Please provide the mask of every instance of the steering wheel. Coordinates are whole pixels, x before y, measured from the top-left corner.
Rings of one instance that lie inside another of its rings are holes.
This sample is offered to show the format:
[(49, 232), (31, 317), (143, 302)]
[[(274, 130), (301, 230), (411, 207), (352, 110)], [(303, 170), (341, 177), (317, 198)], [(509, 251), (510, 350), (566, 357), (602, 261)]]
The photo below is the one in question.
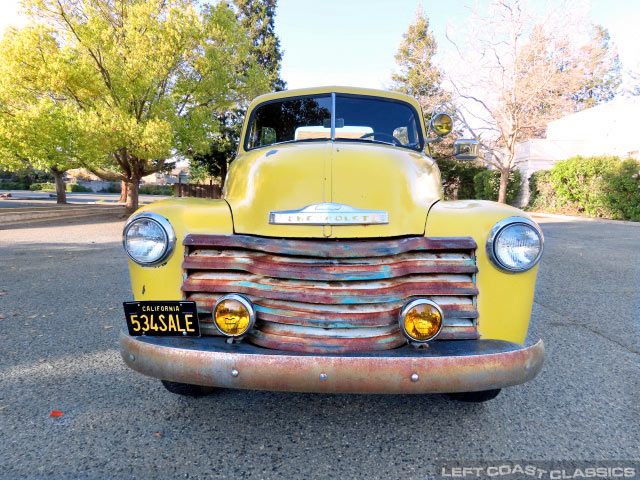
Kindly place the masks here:
[(403, 145), (397, 138), (392, 135), (382, 132), (369, 132), (371, 133), (367, 133), (360, 137), (360, 139), (363, 139), (374, 136), (380, 136), (388, 138), (392, 140), (393, 145), (397, 146), (401, 146)]

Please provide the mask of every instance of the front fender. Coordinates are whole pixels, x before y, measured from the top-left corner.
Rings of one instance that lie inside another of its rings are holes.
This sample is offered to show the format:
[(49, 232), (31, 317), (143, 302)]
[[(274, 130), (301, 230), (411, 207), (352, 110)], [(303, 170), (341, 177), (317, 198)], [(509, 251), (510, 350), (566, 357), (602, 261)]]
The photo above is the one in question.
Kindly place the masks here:
[(179, 199), (170, 199), (153, 203), (140, 208), (136, 213), (151, 212), (164, 216), (171, 224), (176, 234), (176, 243), (174, 251), (162, 264), (155, 266), (141, 266), (130, 260), (129, 265), (132, 289), (135, 300), (181, 300), (183, 296), (181, 290), (183, 275), (182, 263), (184, 256), (183, 240), (185, 235), (196, 233), (219, 234), (233, 234), (232, 216), (228, 204), (223, 200), (217, 199), (181, 198)]
[(485, 246), (488, 234), (495, 223), (507, 217), (518, 216), (531, 219), (525, 212), (510, 206), (493, 202), (474, 200), (463, 200), (459, 201), (442, 201), (435, 204), (431, 209), (427, 218), (426, 235), (431, 237), (446, 236), (472, 236), (479, 247), (476, 253), (478, 271), (476, 278), (478, 290), (477, 304), (479, 315), (477, 328), (482, 339), (498, 339), (523, 344), (527, 333), (533, 300), (538, 265), (525, 273), (507, 273), (497, 268), (488, 257)]

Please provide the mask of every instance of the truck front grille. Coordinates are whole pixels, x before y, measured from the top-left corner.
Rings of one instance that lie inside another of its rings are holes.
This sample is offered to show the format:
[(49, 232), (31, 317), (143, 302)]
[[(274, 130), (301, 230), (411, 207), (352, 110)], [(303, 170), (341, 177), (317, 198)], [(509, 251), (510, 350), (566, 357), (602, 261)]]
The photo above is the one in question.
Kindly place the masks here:
[(185, 298), (196, 302), (200, 313), (202, 334), (217, 334), (210, 315), (218, 298), (229, 293), (243, 294), (255, 305), (257, 319), (255, 327), (248, 338), (251, 342), (264, 347), (282, 350), (323, 353), (363, 352), (395, 348), (406, 343), (398, 327), (398, 316), (403, 306), (413, 298), (428, 297), (442, 306), (446, 321), (438, 339), (478, 339), (475, 274), (477, 270), (474, 253), (476, 245), (471, 237), (413, 237), (382, 239), (323, 239), (305, 240), (279, 239), (242, 235), (193, 235), (185, 236), (184, 282), (182, 288)]

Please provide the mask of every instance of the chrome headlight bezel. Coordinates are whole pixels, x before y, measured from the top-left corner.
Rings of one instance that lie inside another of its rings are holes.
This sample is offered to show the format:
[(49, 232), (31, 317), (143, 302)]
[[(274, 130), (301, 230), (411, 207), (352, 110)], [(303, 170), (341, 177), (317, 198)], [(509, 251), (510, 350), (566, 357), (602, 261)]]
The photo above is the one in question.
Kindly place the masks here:
[[(512, 216), (504, 219), (496, 223), (488, 235), (486, 245), (486, 251), (493, 264), (500, 269), (506, 272), (513, 273), (520, 273), (525, 272), (533, 268), (540, 260), (542, 256), (544, 248), (544, 238), (541, 228), (534, 222), (524, 217)], [(523, 225), (532, 229), (536, 234), (540, 241), (540, 249), (534, 261), (522, 268), (517, 268), (504, 264), (495, 253), (495, 242), (501, 234), (514, 225)]]
[[(250, 301), (242, 295), (236, 294), (227, 294), (218, 299), (212, 311), (213, 323), (217, 331), (224, 337), (238, 340), (244, 338), (254, 327), (256, 319), (256, 315), (255, 308), (251, 301)], [(219, 326), (216, 320), (216, 312), (219, 305), (226, 300), (234, 300), (242, 304), (248, 312), (249, 316), (249, 322), (247, 328), (242, 333), (233, 335), (223, 331)]]
[[(442, 331), (445, 319), (443, 309), (435, 302), (426, 298), (417, 298), (406, 304), (401, 311), (399, 318), (399, 326), (402, 333), (409, 342), (415, 344), (425, 344), (434, 341)], [(435, 308), (440, 315), (441, 322), (437, 332), (432, 336), (427, 339), (417, 339), (413, 337), (406, 331), (405, 322), (406, 315), (415, 307), (424, 304), (429, 305)]]
[[(132, 216), (126, 223), (123, 232), (122, 241), (124, 250), (129, 258), (138, 265), (145, 266), (150, 266), (157, 265), (165, 261), (171, 254), (175, 248), (176, 240), (176, 235), (168, 219), (158, 214), (151, 212), (143, 212)], [(144, 262), (133, 257), (130, 253), (127, 247), (127, 233), (134, 224), (142, 219), (153, 222), (159, 226), (164, 233), (165, 241), (165, 245), (160, 256), (152, 261)]]

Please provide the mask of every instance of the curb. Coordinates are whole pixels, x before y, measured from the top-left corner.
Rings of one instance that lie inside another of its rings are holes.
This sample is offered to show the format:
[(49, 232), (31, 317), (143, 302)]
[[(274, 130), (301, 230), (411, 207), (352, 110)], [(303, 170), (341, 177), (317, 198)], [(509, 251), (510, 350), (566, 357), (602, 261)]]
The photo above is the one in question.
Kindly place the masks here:
[(620, 225), (627, 225), (640, 226), (640, 222), (618, 220), (604, 219), (591, 217), (581, 216), (572, 216), (556, 214), (546, 213), (530, 212), (526, 212), (533, 217), (544, 218), (551, 218), (563, 220), (574, 221), (581, 221), (585, 222), (598, 223)]
[(20, 211), (13, 211), (18, 209), (11, 209), (7, 212), (0, 212), (0, 225), (4, 225), (14, 223), (20, 223), (28, 221), (45, 220), (61, 218), (71, 218), (121, 212), (125, 213), (125, 208), (121, 206), (105, 207), (88, 207), (74, 207), (52, 208), (51, 207), (39, 208), (27, 207), (19, 209)]

